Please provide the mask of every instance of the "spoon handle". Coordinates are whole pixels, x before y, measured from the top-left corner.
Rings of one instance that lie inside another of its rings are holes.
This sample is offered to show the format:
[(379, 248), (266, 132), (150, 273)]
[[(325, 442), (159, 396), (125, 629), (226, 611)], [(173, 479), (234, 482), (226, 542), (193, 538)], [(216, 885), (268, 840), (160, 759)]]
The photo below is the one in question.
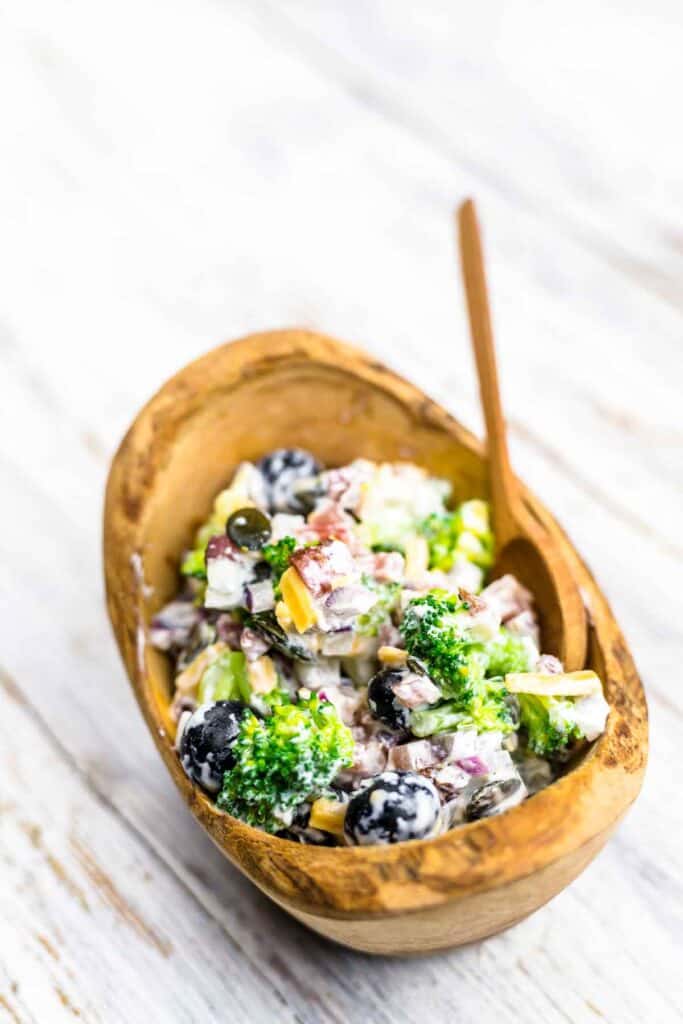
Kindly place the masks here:
[(518, 533), (518, 518), (522, 511), (516, 482), (511, 468), (507, 443), (506, 426), (502, 407), (481, 239), (474, 201), (468, 198), (458, 209), (459, 242), (471, 337), (475, 358), (486, 429), (494, 528), (498, 544), (502, 546)]

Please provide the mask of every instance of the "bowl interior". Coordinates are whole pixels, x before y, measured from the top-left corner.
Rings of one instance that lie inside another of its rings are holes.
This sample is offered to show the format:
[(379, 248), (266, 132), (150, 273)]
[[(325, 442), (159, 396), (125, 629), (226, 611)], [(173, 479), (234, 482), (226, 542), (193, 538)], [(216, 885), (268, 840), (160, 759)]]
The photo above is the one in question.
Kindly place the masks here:
[[(341, 465), (361, 456), (377, 460), (411, 460), (452, 482), (454, 500), (487, 495), (484, 462), (468, 448), (449, 437), (381, 387), (362, 382), (342, 368), (291, 359), (270, 369), (269, 375), (244, 379), (228, 390), (215, 392), (182, 423), (159, 471), (153, 494), (147, 506), (140, 535), (145, 581), (153, 589), (145, 610), (146, 620), (173, 595), (178, 585), (178, 561), (183, 549), (191, 543), (195, 529), (207, 517), (216, 493), (228, 483), (241, 460), (255, 460), (276, 447), (299, 446), (310, 450), (327, 466)], [(170, 681), (168, 659), (148, 649), (150, 676), (157, 681), (152, 693), (160, 717), (166, 718)]]

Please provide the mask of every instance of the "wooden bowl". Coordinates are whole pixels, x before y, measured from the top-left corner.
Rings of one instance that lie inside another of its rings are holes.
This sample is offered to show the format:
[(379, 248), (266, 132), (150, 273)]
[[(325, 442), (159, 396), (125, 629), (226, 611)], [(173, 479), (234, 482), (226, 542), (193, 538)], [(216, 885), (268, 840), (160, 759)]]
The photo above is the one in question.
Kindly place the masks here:
[(104, 526), (104, 556), (108, 610), (127, 672), (155, 744), (192, 812), (232, 863), (280, 906), (320, 934), (356, 949), (383, 954), (418, 953), (460, 945), (495, 933), (526, 917), (566, 886), (596, 855), (640, 790), (647, 758), (647, 710), (643, 690), (625, 641), (601, 591), (553, 518), (526, 489), (523, 497), (535, 515), (558, 538), (584, 593), (591, 614), (589, 663), (602, 677), (611, 710), (606, 731), (576, 766), (559, 781), (506, 814), (460, 827), (434, 839), (382, 847), (324, 848), (300, 845), (264, 834), (219, 811), (182, 771), (173, 748), (174, 725), (168, 714), (171, 674), (167, 658), (146, 644), (146, 622), (177, 590), (177, 559), (239, 462), (286, 444), (309, 448), (328, 465), (343, 464), (361, 455), (376, 460), (409, 459), (452, 481), (456, 499), (487, 495), (485, 458), (475, 438), (424, 394), (357, 349), (308, 331), (292, 330), (258, 334), (218, 348), (186, 367), (162, 387), (136, 418), (113, 462), (107, 487)]

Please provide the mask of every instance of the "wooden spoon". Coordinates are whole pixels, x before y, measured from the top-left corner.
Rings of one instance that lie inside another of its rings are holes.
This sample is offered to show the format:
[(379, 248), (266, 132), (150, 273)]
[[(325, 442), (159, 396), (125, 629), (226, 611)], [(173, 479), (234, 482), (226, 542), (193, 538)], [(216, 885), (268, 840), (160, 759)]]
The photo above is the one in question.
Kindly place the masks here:
[(471, 333), (486, 427), (493, 524), (496, 547), (495, 576), (511, 573), (532, 590), (540, 615), (543, 650), (556, 655), (562, 660), (567, 671), (581, 670), (586, 662), (587, 626), (584, 605), (576, 582), (554, 538), (531, 513), (522, 496), (510, 465), (505, 424), (501, 402), (481, 240), (474, 202), (468, 198), (458, 211), (460, 251)]

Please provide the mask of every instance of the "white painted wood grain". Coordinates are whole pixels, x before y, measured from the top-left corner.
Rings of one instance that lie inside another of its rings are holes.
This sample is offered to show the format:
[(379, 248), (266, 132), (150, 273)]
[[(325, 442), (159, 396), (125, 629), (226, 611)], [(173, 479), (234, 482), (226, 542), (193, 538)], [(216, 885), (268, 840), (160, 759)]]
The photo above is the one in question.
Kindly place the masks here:
[[(551, 38), (548, 9), (532, 2), (468, 6), (466, 17), (442, 4), (268, 4), (176, 0), (115, 5), (0, 0), (0, 367), (0, 591), (3, 613), (0, 767), (0, 1020), (144, 1020), (232, 1020), (319, 1022), (422, 1021), (427, 998), (438, 1020), (673, 1021), (683, 1000), (678, 966), (683, 942), (683, 891), (680, 880), (683, 820), (676, 769), (683, 712), (677, 680), (681, 646), (681, 369), (679, 148), (669, 127), (669, 92), (653, 113), (652, 100), (667, 77), (680, 84), (683, 71), (673, 57), (683, 26), (678, 9), (661, 1), (637, 12), (621, 3), (574, 9), (546, 49), (533, 46), (532, 24)], [(650, 695), (653, 750), (644, 794), (605, 853), (568, 891), (521, 926), (484, 944), (417, 963), (370, 960), (323, 944), (272, 908), (233, 872), (198, 829), (166, 780), (127, 689), (103, 613), (99, 559), (100, 509), (108, 459), (136, 408), (173, 370), (219, 340), (265, 326), (304, 323), (362, 342), (477, 427), (479, 421), (450, 223), (454, 202), (473, 192), (483, 210), (516, 466), (568, 528), (605, 587), (634, 647)], [(607, 39), (619, 40), (606, 81), (595, 58)], [(642, 82), (627, 75), (638, 34), (644, 37)], [(594, 36), (582, 49), (586, 20)]]

